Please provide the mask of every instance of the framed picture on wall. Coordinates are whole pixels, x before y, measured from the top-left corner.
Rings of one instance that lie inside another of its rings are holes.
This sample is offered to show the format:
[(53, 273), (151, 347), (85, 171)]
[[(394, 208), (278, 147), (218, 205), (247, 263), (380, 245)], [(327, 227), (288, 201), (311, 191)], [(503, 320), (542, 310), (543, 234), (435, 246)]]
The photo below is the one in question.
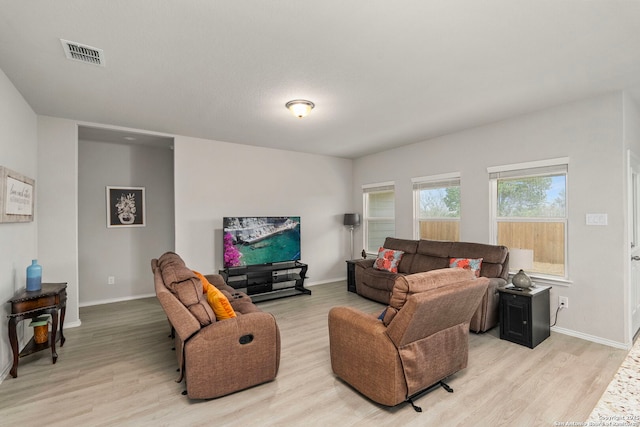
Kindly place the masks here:
[(124, 187), (106, 186), (107, 227), (143, 227), (146, 223), (145, 200), (145, 187)]
[(0, 166), (0, 223), (19, 222), (29, 222), (33, 221), (34, 213), (35, 181), (19, 173), (4, 167)]

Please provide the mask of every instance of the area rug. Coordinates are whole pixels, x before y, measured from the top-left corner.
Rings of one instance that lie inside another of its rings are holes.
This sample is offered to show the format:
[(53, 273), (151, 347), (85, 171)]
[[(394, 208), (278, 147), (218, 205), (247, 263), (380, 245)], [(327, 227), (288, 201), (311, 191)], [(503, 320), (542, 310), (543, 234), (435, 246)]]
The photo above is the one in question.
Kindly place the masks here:
[(597, 426), (640, 426), (640, 339), (638, 339), (621, 365), (613, 379), (605, 391), (584, 425)]

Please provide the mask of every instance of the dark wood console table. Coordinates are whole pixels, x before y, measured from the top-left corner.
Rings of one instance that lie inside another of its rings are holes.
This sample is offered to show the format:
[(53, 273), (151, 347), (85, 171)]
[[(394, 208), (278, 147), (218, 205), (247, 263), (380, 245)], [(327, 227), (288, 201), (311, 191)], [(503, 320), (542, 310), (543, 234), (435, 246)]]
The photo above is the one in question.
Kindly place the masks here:
[[(7, 302), (11, 304), (11, 312), (8, 316), (8, 332), (13, 354), (13, 363), (10, 373), (12, 377), (16, 379), (19, 358), (51, 347), (53, 365), (57, 360), (55, 345), (57, 339), (58, 321), (59, 316), (60, 346), (62, 347), (65, 341), (63, 330), (67, 298), (66, 291), (67, 283), (42, 283), (41, 291), (29, 291), (23, 290), (19, 291)], [(32, 319), (45, 314), (52, 315), (52, 328), (47, 342), (40, 344), (35, 343), (33, 337), (20, 353), (19, 351), (16, 327), (19, 322), (26, 319)]]

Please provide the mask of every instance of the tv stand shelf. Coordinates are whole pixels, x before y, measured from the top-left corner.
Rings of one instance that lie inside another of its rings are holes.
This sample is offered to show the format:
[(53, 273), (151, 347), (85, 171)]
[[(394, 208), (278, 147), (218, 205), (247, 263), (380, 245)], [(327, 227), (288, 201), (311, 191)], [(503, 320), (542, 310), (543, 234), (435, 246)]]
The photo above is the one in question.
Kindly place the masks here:
[(303, 286), (308, 266), (306, 264), (296, 261), (262, 265), (258, 265), (237, 267), (230, 267), (219, 271), (229, 286), (239, 291), (247, 293), (251, 298), (253, 302), (257, 302), (297, 295), (310, 295), (311, 291)]

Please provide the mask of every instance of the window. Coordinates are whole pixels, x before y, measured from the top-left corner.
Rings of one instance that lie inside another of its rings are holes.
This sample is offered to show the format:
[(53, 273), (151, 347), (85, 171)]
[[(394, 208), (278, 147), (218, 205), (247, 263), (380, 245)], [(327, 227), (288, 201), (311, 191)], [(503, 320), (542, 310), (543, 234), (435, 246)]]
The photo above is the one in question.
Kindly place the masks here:
[(364, 217), (363, 221), (364, 231), (364, 240), (365, 248), (368, 253), (377, 254), (379, 247), (383, 246), (385, 238), (395, 236), (395, 199), (394, 182), (363, 186), (363, 207)]
[(459, 241), (460, 235), (460, 173), (455, 173), (428, 177), (412, 178), (414, 199), (414, 238), (421, 239)]
[[(568, 159), (564, 158), (540, 162), (493, 168), (489, 168), (492, 203), (492, 233), (495, 243), (506, 246), (512, 249), (519, 248), (533, 251), (533, 268), (527, 269), (527, 273), (533, 273), (539, 277), (560, 278), (567, 279), (567, 185)], [(512, 271), (517, 271), (518, 266), (510, 265)]]

